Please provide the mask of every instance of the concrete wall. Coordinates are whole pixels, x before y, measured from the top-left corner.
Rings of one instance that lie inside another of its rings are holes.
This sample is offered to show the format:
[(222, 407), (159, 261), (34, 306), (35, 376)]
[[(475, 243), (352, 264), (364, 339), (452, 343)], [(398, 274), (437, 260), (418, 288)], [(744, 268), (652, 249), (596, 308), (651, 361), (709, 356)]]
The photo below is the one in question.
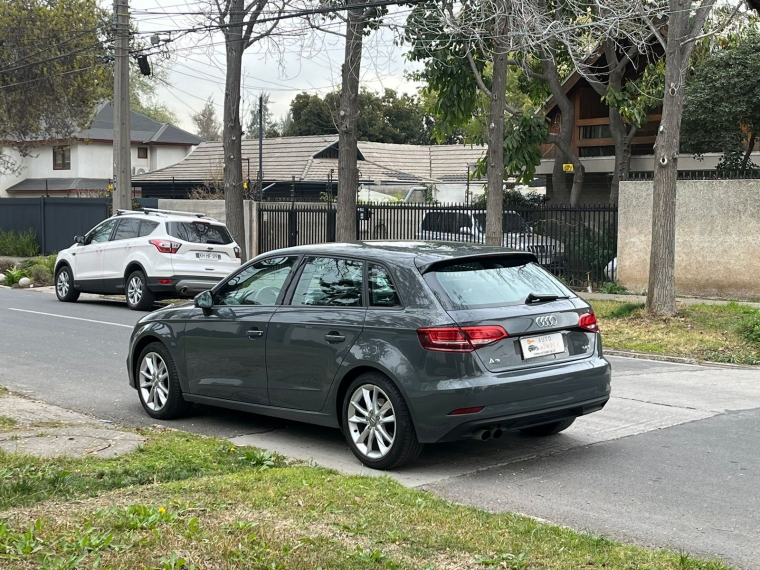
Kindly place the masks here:
[[(725, 180), (721, 181), (679, 181), (677, 189), (675, 286), (678, 294), (687, 295), (750, 299), (760, 299), (760, 180)], [(652, 182), (623, 182), (620, 189), (618, 243), (618, 278), (621, 284), (633, 292), (647, 289), (651, 241)]]

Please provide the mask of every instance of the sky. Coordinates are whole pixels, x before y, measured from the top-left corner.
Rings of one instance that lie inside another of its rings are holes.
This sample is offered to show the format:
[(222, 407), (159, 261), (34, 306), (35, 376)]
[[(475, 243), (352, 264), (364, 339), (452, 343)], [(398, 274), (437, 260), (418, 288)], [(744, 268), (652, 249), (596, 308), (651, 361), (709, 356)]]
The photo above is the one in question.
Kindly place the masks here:
[[(201, 109), (209, 97), (213, 97), (217, 115), (221, 120), (223, 109), (225, 69), (224, 41), (221, 33), (196, 32), (188, 34), (166, 33), (171, 30), (184, 30), (202, 23), (204, 19), (200, 12), (205, 4), (204, 0), (130, 0), (129, 5), (132, 19), (144, 40), (149, 41), (151, 33), (158, 32), (160, 38), (173, 40), (165, 44), (164, 54), (151, 55), (151, 64), (167, 67), (170, 86), (160, 85), (157, 91), (159, 101), (167, 105), (179, 117), (179, 127), (195, 132), (191, 116)], [(241, 116), (245, 117), (250, 108), (256, 108), (259, 92), (264, 91), (270, 93), (270, 111), (277, 120), (287, 113), (291, 101), (300, 92), (323, 95), (339, 87), (341, 65), (344, 53), (344, 38), (333, 33), (343, 31), (344, 25), (338, 20), (326, 24), (331, 33), (311, 30), (299, 18), (280, 25), (273, 39), (248, 48), (243, 59), (243, 100)], [(414, 95), (419, 85), (404, 78), (404, 72), (413, 70), (416, 65), (405, 60), (403, 48), (395, 45), (393, 29), (381, 29), (366, 37), (362, 61), (361, 85), (376, 92), (389, 88)], [(409, 8), (396, 8), (386, 22), (402, 22)]]

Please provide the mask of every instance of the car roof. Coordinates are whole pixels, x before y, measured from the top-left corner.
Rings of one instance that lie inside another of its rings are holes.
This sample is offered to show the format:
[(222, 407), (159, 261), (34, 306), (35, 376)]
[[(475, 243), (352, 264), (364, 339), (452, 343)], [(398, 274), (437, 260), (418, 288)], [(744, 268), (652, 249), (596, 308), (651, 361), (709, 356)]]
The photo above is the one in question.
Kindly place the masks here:
[(113, 219), (135, 218), (147, 220), (160, 221), (185, 222), (187, 223), (198, 222), (221, 224), (217, 219), (206, 216), (201, 217), (190, 215), (171, 214), (159, 213), (147, 213), (139, 211), (117, 214), (112, 216)]
[(299, 246), (267, 252), (267, 254), (286, 254), (323, 255), (354, 257), (359, 257), (372, 261), (384, 262), (393, 265), (414, 263), (423, 273), (435, 264), (444, 261), (477, 257), (502, 256), (506, 255), (524, 257), (526, 262), (537, 261), (536, 256), (529, 252), (494, 246), (486, 246), (468, 243), (437, 241), (385, 240), (387, 241), (362, 241), (339, 243), (328, 243)]

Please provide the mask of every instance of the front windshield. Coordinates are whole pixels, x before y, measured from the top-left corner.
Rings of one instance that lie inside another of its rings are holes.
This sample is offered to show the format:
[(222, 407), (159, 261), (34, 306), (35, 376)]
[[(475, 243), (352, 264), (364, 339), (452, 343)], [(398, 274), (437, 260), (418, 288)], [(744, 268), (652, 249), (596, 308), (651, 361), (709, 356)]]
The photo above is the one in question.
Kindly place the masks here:
[[(529, 233), (529, 227), (519, 214), (512, 212), (505, 212), (503, 215), (503, 233)], [(485, 233), (486, 217), (486, 213), (476, 213), (474, 216), (476, 223), (480, 232)]]

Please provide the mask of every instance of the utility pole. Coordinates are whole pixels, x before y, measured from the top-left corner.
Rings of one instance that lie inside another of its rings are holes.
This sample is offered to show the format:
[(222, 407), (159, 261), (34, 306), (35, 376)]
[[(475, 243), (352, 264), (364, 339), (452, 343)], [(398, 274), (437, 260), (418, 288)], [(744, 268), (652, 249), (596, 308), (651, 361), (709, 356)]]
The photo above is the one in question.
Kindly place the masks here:
[(262, 168), (263, 158), (263, 92), (259, 98), (259, 157), (258, 180), (258, 185), (260, 200), (263, 187), (263, 172)]
[(115, 60), (114, 89), (114, 121), (113, 125), (114, 133), (113, 137), (114, 149), (114, 173), (115, 185), (113, 195), (113, 211), (132, 208), (131, 193), (131, 135), (129, 96), (129, 13), (128, 0), (114, 0)]

